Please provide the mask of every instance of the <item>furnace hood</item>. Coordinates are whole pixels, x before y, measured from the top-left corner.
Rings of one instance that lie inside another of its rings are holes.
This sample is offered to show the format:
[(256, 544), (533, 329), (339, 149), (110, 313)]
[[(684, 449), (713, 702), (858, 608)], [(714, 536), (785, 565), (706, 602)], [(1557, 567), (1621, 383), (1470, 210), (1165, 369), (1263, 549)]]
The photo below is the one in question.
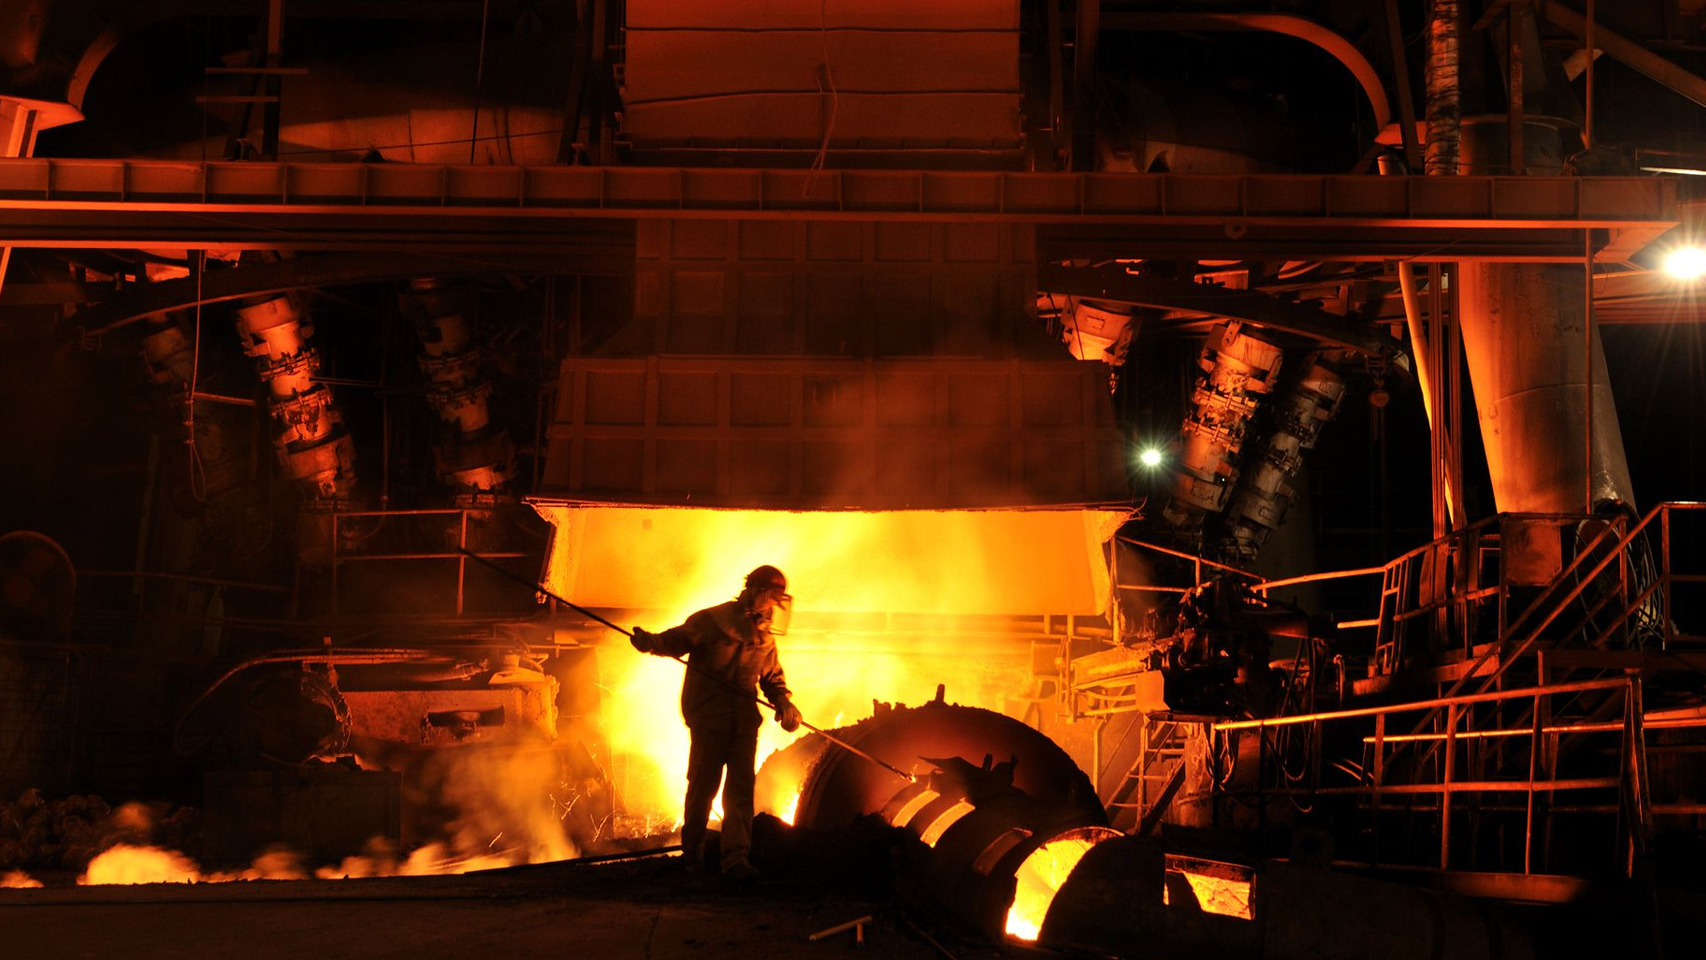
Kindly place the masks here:
[(983, 510), (775, 511), (579, 504), (559, 501), (533, 503), (555, 530), (546, 561), (545, 584), (552, 591), (583, 606), (687, 612), (732, 598), (746, 572), (766, 562), (784, 569), (801, 613), (902, 613), (959, 615), (1101, 614), (1107, 607), (1111, 582), (1104, 547), (1130, 511), (1092, 508)]

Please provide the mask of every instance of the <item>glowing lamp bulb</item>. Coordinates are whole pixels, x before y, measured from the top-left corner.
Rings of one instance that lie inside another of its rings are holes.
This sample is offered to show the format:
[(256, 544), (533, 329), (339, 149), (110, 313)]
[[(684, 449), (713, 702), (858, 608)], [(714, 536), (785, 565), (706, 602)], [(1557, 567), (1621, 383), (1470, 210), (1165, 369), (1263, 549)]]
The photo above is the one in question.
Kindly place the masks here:
[(1664, 271), (1673, 278), (1684, 280), (1694, 280), (1706, 275), (1706, 249), (1691, 246), (1674, 249), (1666, 255), (1663, 265)]
[(1146, 468), (1152, 469), (1160, 466), (1163, 461), (1164, 456), (1161, 450), (1157, 448), (1145, 448), (1139, 455), (1139, 462)]

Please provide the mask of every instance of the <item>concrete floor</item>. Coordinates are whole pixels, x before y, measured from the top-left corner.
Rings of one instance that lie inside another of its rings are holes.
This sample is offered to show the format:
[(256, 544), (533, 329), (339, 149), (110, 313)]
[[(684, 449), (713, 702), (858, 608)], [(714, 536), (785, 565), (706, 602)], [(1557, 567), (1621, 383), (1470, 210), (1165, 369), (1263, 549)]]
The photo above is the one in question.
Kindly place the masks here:
[[(687, 878), (678, 861), (654, 860), (597, 865), (554, 864), (467, 876), (354, 880), (0, 890), (1, 955), (11, 960), (220, 958), (318, 960), (353, 958), (608, 958), (614, 960), (739, 957), (760, 960), (854, 956), (883, 960), (975, 960), (999, 955), (991, 945), (960, 942), (938, 928), (928, 932), (944, 946), (932, 945), (895, 904), (769, 880), (743, 885)], [(811, 943), (810, 933), (869, 914), (865, 948), (855, 953), (852, 931)]]

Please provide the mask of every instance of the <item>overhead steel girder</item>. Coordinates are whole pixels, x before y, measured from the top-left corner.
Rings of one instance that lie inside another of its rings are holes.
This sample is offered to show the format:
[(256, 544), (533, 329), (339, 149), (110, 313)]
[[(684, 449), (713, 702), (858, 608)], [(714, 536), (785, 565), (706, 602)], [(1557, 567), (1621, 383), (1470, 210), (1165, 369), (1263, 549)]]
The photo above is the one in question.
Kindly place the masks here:
[(1400, 345), (1371, 326), (1353, 323), (1345, 318), (1305, 304), (1283, 301), (1261, 292), (1234, 290), (1183, 280), (1129, 273), (1122, 265), (1081, 268), (1044, 264), (1038, 270), (1038, 286), (1041, 290), (1099, 300), (1187, 311), (1205, 316), (1224, 317), (1371, 355), (1389, 355), (1400, 352)]
[[(631, 231), (625, 248), (615, 241), (607, 253), (578, 256), (517, 256), (498, 259), (474, 256), (437, 254), (356, 254), (313, 256), (245, 265), (236, 269), (212, 269), (201, 275), (135, 285), (78, 312), (76, 319), (89, 333), (102, 333), (172, 310), (185, 309), (248, 297), (320, 287), (473, 274), (631, 275), (635, 266)], [(8, 300), (0, 293), (0, 306)]]
[(1604, 237), (1600, 259), (1620, 260), (1677, 223), (1677, 184), (1667, 177), (1420, 177), (778, 170), (153, 161), (33, 159), (0, 160), (0, 245), (61, 248), (212, 247), (236, 249), (414, 251), (502, 254), (583, 250), (590, 222), (639, 219), (810, 220), (1005, 223), (1071, 227), (1071, 236), (1191, 250), (1200, 256), (1247, 257), (1255, 250), (1292, 258), (1578, 261), (1584, 229)]

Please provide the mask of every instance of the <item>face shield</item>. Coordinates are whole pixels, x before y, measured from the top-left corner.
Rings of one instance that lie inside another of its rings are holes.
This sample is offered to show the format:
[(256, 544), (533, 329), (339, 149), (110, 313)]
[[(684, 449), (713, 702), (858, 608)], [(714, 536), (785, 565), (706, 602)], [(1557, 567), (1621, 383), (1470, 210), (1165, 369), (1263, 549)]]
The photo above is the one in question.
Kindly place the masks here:
[(761, 621), (773, 636), (786, 636), (790, 625), (793, 600), (792, 596), (779, 589), (773, 589), (765, 592), (764, 596), (769, 600), (769, 607), (763, 612)]

